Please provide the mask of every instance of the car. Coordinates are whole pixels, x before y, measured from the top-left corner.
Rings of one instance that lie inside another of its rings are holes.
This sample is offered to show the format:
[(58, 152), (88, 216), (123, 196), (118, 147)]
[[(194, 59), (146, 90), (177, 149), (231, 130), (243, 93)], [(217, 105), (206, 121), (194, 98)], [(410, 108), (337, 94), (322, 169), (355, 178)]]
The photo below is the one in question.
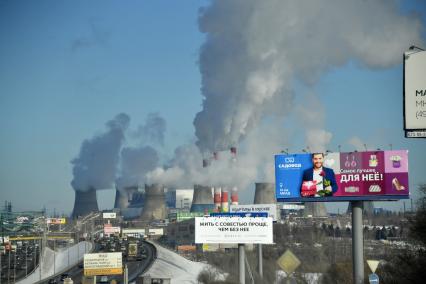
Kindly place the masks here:
[(80, 262), (82, 263), (79, 263), (78, 268), (81, 268), (79, 269), (84, 268), (84, 262)]
[(100, 279), (99, 283), (108, 283), (108, 276), (101, 276)]
[(54, 279), (51, 279), (47, 282), (50, 284), (57, 284), (57, 280), (53, 278)]
[(65, 278), (69, 278), (69, 274), (67, 273), (63, 273), (62, 275), (61, 273), (60, 281), (63, 282)]

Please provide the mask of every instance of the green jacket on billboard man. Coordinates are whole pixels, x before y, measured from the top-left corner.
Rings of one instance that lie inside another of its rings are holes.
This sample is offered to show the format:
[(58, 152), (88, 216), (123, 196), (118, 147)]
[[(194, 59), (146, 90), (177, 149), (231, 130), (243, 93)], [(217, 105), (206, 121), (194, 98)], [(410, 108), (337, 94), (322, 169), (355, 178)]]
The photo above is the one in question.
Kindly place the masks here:
[(324, 153), (312, 153), (312, 161), (313, 167), (308, 169), (303, 172), (303, 179), (301, 191), (301, 195), (304, 197), (318, 197), (331, 196), (339, 189), (336, 182), (334, 170), (323, 166), (324, 158)]

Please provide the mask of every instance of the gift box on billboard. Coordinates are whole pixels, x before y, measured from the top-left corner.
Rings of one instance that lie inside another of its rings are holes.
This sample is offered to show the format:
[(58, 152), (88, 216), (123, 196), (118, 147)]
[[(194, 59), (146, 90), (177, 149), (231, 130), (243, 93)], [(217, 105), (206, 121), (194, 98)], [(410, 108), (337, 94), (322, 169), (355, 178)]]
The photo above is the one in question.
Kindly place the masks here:
[(303, 181), (302, 186), (301, 193), (302, 197), (304, 197), (315, 196), (316, 192), (317, 181), (313, 180), (315, 181)]

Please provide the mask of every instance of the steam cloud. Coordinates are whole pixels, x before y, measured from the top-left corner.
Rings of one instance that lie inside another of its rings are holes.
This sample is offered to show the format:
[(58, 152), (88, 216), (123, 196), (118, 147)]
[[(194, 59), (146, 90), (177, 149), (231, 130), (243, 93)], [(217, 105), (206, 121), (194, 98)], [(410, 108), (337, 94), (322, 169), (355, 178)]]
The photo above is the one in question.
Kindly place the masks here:
[[(279, 109), (281, 113), (293, 106), (292, 90), (295, 80), (311, 86), (326, 72), (333, 68), (341, 66), (352, 60), (368, 68), (386, 68), (400, 62), (403, 51), (411, 44), (421, 44), (421, 21), (413, 15), (401, 15), (397, 1), (344, 1), (336, 0), (308, 1), (298, 0), (288, 1), (274, 0), (268, 1), (244, 0), (234, 1), (212, 1), (210, 5), (200, 11), (199, 24), (200, 30), (208, 36), (200, 51), (200, 69), (202, 77), (203, 110), (196, 115), (194, 122), (197, 144), (202, 152), (211, 152), (228, 148), (239, 143), (252, 129), (256, 128), (263, 117)], [(323, 143), (327, 143), (332, 135), (324, 130), (319, 132)], [(316, 133), (308, 129), (306, 134), (307, 144), (311, 143)], [(280, 106), (274, 110), (271, 105)]]
[(159, 158), (156, 150), (150, 146), (142, 146), (144, 147), (137, 148), (127, 147), (122, 149), (121, 154), (121, 176), (117, 179), (116, 183), (118, 188), (120, 189), (128, 187), (137, 186), (145, 183), (145, 174), (150, 171), (155, 169), (158, 166)]
[[(256, 181), (273, 181), (273, 166), (272, 155), (280, 151), (280, 145), (288, 145), (287, 137), (291, 137), (291, 129), (285, 134), (279, 135), (290, 115), (300, 124), (297, 129), (304, 129), (305, 143), (314, 151), (324, 151), (333, 134), (325, 129), (324, 107), (316, 94), (296, 94), (295, 85), (300, 84), (311, 89), (322, 75), (333, 69), (354, 62), (366, 68), (380, 69), (390, 67), (401, 62), (401, 55), (410, 44), (421, 45), (421, 22), (415, 15), (401, 14), (398, 1), (360, 1), (320, 0), (316, 1), (296, 0), (284, 1), (278, 0), (262, 1), (252, 0), (212, 1), (209, 5), (201, 9), (199, 17), (199, 30), (206, 35), (206, 42), (200, 47), (199, 66), (202, 77), (203, 108), (194, 118), (196, 145), (187, 145), (179, 147), (168, 167), (155, 169), (147, 174), (147, 179), (152, 182), (161, 182), (167, 185), (186, 186), (190, 184), (237, 185), (241, 188)], [(221, 153), (219, 161), (215, 161), (207, 168), (200, 167), (202, 157), (209, 157), (211, 153), (228, 149), (232, 146), (239, 146), (238, 160), (233, 163), (227, 152)]]
[(149, 113), (147, 117), (146, 121), (144, 125), (140, 125), (137, 131), (134, 136), (140, 139), (142, 143), (147, 144), (164, 146), (164, 138), (166, 127), (166, 120), (157, 113)]
[(86, 191), (92, 188), (97, 189), (107, 189), (112, 188), (115, 179), (119, 157), (120, 150), (125, 139), (125, 132), (128, 127), (130, 122), (130, 117), (126, 114), (122, 113), (117, 115), (114, 119), (106, 123), (107, 131), (104, 133), (87, 140), (84, 140), (81, 146), (79, 156), (71, 161), (73, 165), (73, 179), (71, 183), (74, 190), (82, 191)]

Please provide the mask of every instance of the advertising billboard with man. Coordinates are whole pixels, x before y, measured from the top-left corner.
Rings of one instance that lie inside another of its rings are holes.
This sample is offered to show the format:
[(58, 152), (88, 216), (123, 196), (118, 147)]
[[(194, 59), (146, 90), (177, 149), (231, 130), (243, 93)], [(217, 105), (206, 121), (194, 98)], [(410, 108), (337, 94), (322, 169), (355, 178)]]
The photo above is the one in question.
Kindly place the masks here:
[(361, 152), (323, 153), (280, 155), (275, 155), (276, 195), (278, 201), (300, 202), (313, 201), (340, 201), (363, 200), (393, 200), (409, 198), (408, 177), (408, 150), (394, 150), (392, 151), (369, 151)]

